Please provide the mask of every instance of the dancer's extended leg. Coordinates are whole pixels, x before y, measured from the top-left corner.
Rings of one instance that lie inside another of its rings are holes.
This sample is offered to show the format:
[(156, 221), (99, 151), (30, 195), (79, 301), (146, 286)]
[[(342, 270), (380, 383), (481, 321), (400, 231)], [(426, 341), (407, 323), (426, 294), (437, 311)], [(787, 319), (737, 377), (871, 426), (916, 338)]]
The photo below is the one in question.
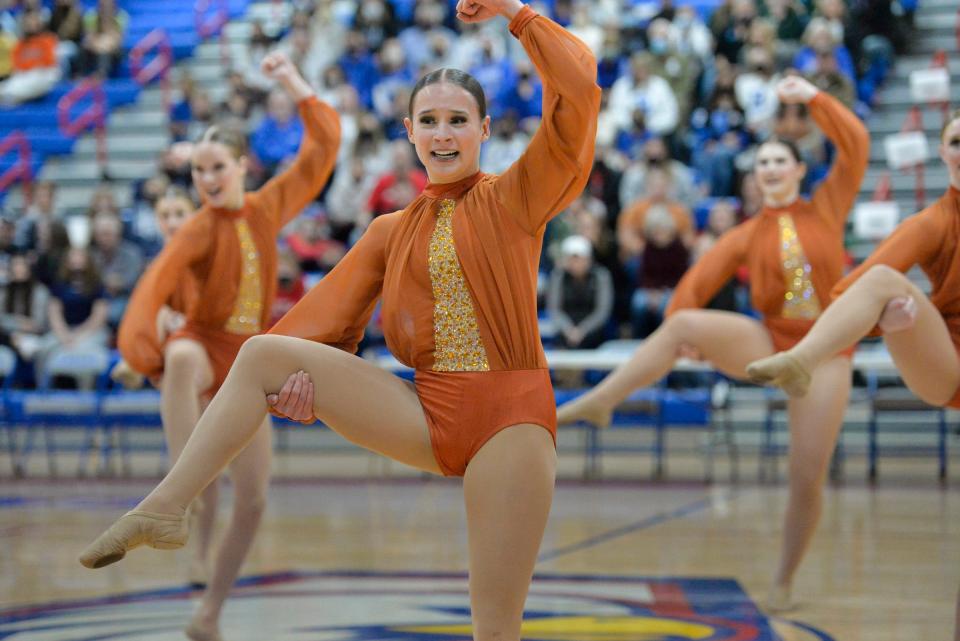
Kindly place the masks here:
[(672, 315), (647, 339), (638, 347), (628, 362), (620, 366), (590, 391), (558, 409), (558, 421), (562, 424), (584, 420), (601, 427), (608, 426), (614, 408), (634, 390), (654, 384), (673, 369), (681, 345), (688, 345), (695, 348), (718, 369), (734, 377), (744, 378), (747, 363), (772, 353), (773, 348), (769, 333), (762, 324), (741, 314), (710, 310), (681, 310)]
[(804, 393), (809, 372), (826, 359), (853, 344), (872, 330), (879, 320), (887, 304), (896, 297), (913, 297), (917, 307), (916, 321), (910, 329), (888, 333), (884, 337), (892, 357), (908, 387), (922, 399), (936, 405), (942, 405), (951, 399), (960, 384), (960, 364), (947, 327), (940, 313), (923, 293), (901, 273), (887, 266), (877, 265), (870, 269), (824, 311), (808, 334), (793, 349), (750, 364), (748, 372), (752, 380), (779, 385), (795, 396)]
[(475, 641), (519, 641), (523, 608), (550, 508), (554, 485), (556, 455), (551, 436), (542, 426), (518, 425), (499, 432), (473, 457), (466, 471), (464, 482), (470, 556), (470, 587)]
[[(169, 473), (138, 507), (141, 512), (181, 517), (190, 503), (252, 439), (266, 414), (266, 394), (278, 392), (290, 373), (302, 370), (308, 373), (315, 386), (315, 415), (351, 442), (422, 470), (440, 473), (431, 445), (425, 417), (415, 392), (404, 381), (357, 357), (328, 346), (294, 338), (268, 335), (253, 337), (245, 343), (224, 384), (203, 415), (183, 452)], [(153, 545), (149, 515), (139, 519), (135, 514), (121, 519), (82, 554), (81, 562), (92, 567), (119, 560), (127, 550), (141, 544)], [(186, 537), (185, 527), (161, 518), (157, 543), (168, 546), (182, 544)]]

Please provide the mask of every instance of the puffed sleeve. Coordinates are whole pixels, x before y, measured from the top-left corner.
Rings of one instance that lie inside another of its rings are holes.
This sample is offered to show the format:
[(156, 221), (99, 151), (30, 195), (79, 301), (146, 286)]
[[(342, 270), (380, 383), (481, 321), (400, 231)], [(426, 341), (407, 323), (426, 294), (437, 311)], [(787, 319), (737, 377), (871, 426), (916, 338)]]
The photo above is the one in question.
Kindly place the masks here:
[(210, 216), (202, 212), (189, 220), (171, 239), (147, 269), (133, 290), (118, 331), (117, 345), (122, 357), (135, 370), (144, 376), (151, 377), (161, 374), (163, 367), (163, 345), (157, 333), (156, 320), (160, 308), (167, 303), (182, 284), (191, 281), (190, 267), (206, 259), (209, 253), (213, 231)]
[(860, 119), (837, 100), (822, 90), (808, 103), (810, 114), (820, 128), (836, 148), (836, 156), (827, 176), (815, 191), (812, 200), (817, 212), (840, 224), (844, 224), (854, 204), (867, 168), (869, 157), (870, 139), (868, 131)]
[(356, 350), (382, 290), (386, 262), (385, 248), (395, 214), (377, 217), (357, 242), (328, 274), (324, 277), (286, 314), (271, 329), (269, 333), (298, 337), (326, 344), (352, 353)]
[(290, 166), (270, 180), (252, 196), (256, 203), (271, 219), (277, 232), (304, 209), (320, 192), (329, 178), (336, 163), (340, 142), (340, 124), (338, 114), (331, 106), (321, 101), (315, 95), (301, 101), (298, 106), (300, 116), (304, 124), (304, 137), (294, 161)]
[(747, 225), (741, 224), (722, 235), (717, 241), (683, 276), (674, 291), (666, 311), (667, 315), (681, 309), (702, 309), (734, 275), (736, 271), (745, 261), (748, 244), (749, 232)]
[(543, 115), (539, 129), (520, 158), (499, 177), (496, 184), (498, 200), (528, 234), (534, 235), (540, 232), (549, 219), (561, 211), (583, 191), (592, 168), (601, 90), (596, 84), (597, 70), (596, 60), (587, 46), (560, 26), (525, 6), (509, 24), (511, 33), (519, 39), (537, 70), (543, 84)]

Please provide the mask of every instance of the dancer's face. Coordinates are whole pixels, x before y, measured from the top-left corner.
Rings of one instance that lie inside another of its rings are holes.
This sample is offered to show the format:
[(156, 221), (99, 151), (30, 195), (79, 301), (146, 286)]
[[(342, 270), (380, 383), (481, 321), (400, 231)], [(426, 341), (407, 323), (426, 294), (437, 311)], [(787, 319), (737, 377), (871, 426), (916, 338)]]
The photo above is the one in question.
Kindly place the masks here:
[(940, 150), (940, 156), (947, 167), (951, 185), (956, 189), (960, 189), (960, 118), (956, 118), (949, 123), (944, 131), (941, 141)]
[(193, 182), (198, 191), (202, 201), (219, 208), (237, 209), (243, 205), (244, 182), (247, 166), (247, 157), (237, 158), (229, 147), (219, 142), (208, 141), (197, 144), (191, 157)]
[(481, 118), (476, 100), (468, 91), (452, 83), (439, 82), (428, 85), (419, 91), (413, 105), (412, 118), (404, 118), (409, 140), (415, 145), (417, 155), (425, 167), (430, 181), (434, 183), (451, 183), (474, 174), (479, 170), (480, 146), (490, 135), (490, 116)]
[(799, 193), (799, 188), (806, 170), (805, 164), (797, 161), (789, 147), (779, 143), (772, 142), (761, 145), (758, 150), (755, 165), (755, 174), (759, 188), (766, 202), (772, 201), (783, 204), (795, 198)]
[(193, 204), (185, 198), (177, 196), (168, 196), (160, 199), (155, 206), (155, 214), (158, 226), (165, 243), (169, 241), (173, 235), (194, 212)]

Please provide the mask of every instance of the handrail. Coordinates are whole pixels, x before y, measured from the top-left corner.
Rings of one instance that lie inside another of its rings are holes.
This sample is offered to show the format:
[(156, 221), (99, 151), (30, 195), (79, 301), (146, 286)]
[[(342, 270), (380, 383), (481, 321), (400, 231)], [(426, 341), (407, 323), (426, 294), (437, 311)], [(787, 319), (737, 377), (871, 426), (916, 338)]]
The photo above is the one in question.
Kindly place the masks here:
[(886, 171), (881, 177), (874, 190), (871, 200), (875, 202), (883, 202), (891, 200), (892, 186), (892, 180), (890, 172)]
[(25, 203), (29, 203), (30, 184), (32, 176), (31, 171), (31, 147), (29, 141), (22, 131), (16, 130), (11, 132), (0, 141), (0, 159), (15, 147), (18, 154), (17, 162), (0, 175), (0, 192), (6, 191), (12, 184), (18, 180), (24, 184)]
[[(194, 7), (195, 17), (195, 25), (198, 37), (202, 40), (206, 40), (213, 36), (220, 35), (223, 27), (229, 19), (229, 11), (228, 0), (197, 0)], [(217, 2), (212, 13), (210, 9), (214, 2)]]
[[(58, 125), (63, 134), (72, 138), (89, 129), (93, 129), (97, 140), (97, 159), (102, 172), (106, 171), (107, 161), (106, 132), (105, 127), (107, 111), (107, 100), (102, 81), (95, 79), (86, 79), (60, 98), (57, 104)], [(71, 110), (79, 101), (89, 97), (92, 102), (75, 118), (71, 120)]]
[(229, 20), (229, 0), (196, 0), (194, 7), (194, 16), (196, 32), (202, 42), (214, 36), (219, 36), (221, 61), (222, 66), (226, 68), (230, 66), (230, 56), (224, 26)]
[[(173, 54), (169, 36), (163, 28), (157, 28), (148, 33), (129, 51), (129, 62), (131, 73), (137, 83), (143, 87), (159, 78), (165, 111), (169, 111), (171, 102), (170, 97), (169, 72), (173, 63)], [(154, 53), (150, 61), (144, 64), (144, 59), (149, 53)]]

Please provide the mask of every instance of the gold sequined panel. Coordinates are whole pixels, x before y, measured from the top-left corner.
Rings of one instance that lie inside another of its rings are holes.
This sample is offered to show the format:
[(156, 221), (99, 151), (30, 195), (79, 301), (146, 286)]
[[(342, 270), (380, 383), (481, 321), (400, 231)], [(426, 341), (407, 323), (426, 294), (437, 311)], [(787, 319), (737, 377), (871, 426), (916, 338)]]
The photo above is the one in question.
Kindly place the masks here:
[(455, 201), (450, 199), (441, 200), (438, 208), (436, 226), (429, 245), (428, 264), (435, 304), (434, 311), (435, 360), (433, 371), (489, 371), (488, 359), (479, 332), (478, 325), (471, 298), (459, 262), (454, 244), (452, 223)]
[(802, 319), (816, 319), (822, 310), (811, 279), (811, 266), (806, 257), (792, 217), (786, 214), (779, 216), (781, 262), (784, 270), (785, 286), (785, 298), (782, 312), (783, 318)]
[(244, 219), (236, 219), (235, 224), (241, 252), (241, 279), (233, 311), (225, 327), (228, 332), (239, 334), (255, 334), (261, 332), (261, 318), (263, 307), (259, 254), (248, 225)]

